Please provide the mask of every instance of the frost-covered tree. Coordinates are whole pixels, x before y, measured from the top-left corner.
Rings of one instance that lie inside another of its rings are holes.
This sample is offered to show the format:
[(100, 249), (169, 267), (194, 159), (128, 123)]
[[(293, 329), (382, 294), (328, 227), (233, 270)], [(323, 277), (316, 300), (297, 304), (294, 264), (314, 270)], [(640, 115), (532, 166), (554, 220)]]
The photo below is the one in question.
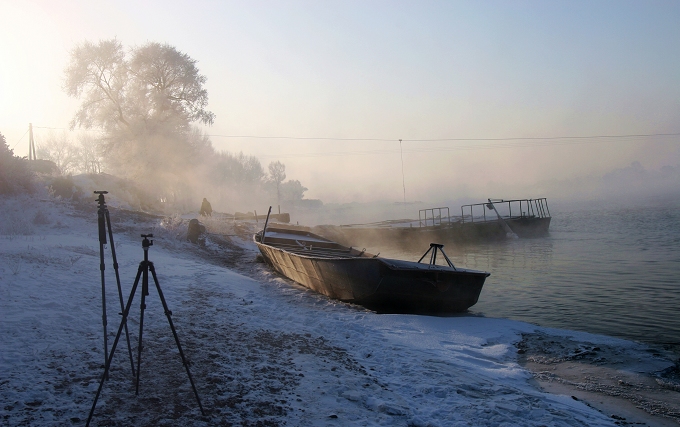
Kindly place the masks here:
[(100, 41), (97, 45), (87, 41), (71, 50), (71, 60), (65, 72), (64, 89), (68, 95), (82, 100), (81, 106), (71, 122), (71, 127), (82, 127), (87, 128), (98, 127), (110, 132), (118, 129), (123, 126), (129, 127), (130, 106), (125, 95), (126, 88), (129, 84), (129, 73), (125, 53), (121, 44), (116, 39)]
[(269, 171), (269, 175), (268, 180), (276, 189), (277, 201), (280, 205), (281, 199), (281, 183), (285, 180), (286, 176), (285, 169), (285, 165), (279, 161), (271, 162), (268, 167)]
[(153, 122), (157, 124), (171, 124), (180, 127), (176, 130), (180, 130), (192, 122), (199, 122), (205, 124), (212, 124), (214, 120), (214, 114), (206, 110), (208, 99), (207, 91), (203, 86), (206, 81), (206, 76), (200, 75), (196, 65), (196, 61), (168, 44), (149, 43), (133, 51), (129, 62), (130, 76), (130, 90), (127, 95), (136, 101), (137, 113), (143, 115), (146, 122)]
[(222, 185), (226, 185), (232, 187), (241, 185), (252, 186), (259, 186), (265, 175), (264, 171), (259, 161), (256, 157), (246, 155), (241, 152), (237, 154), (232, 154), (228, 152), (221, 152), (213, 154), (213, 180)]
[(98, 139), (91, 136), (84, 135), (80, 137), (76, 146), (75, 145), (74, 162), (74, 169), (83, 173), (94, 174), (101, 173), (102, 165), (101, 147)]
[(281, 196), (282, 200), (291, 202), (292, 201), (302, 200), (304, 196), (304, 192), (309, 190), (301, 184), (299, 180), (289, 180), (286, 182), (281, 184), (280, 188)]
[(70, 140), (65, 132), (58, 134), (49, 134), (44, 140), (37, 144), (36, 151), (39, 158), (53, 161), (61, 175), (65, 175), (77, 172), (77, 168), (76, 159), (78, 155), (78, 151)]
[(97, 138), (87, 134), (79, 136), (77, 141), (73, 142), (69, 137), (66, 132), (59, 134), (50, 134), (37, 145), (36, 149), (38, 157), (53, 162), (57, 169), (59, 174), (64, 175), (83, 173), (100, 173), (102, 168), (101, 141)]
[(71, 50), (71, 60), (65, 71), (64, 89), (68, 95), (82, 100), (81, 105), (71, 123), (71, 127), (100, 128), (109, 133), (152, 131), (160, 125), (169, 124), (173, 126), (172, 130), (187, 130), (188, 125), (193, 122), (213, 124), (214, 114), (206, 110), (208, 95), (203, 86), (206, 80), (205, 76), (199, 74), (195, 60), (170, 45), (151, 42), (126, 53), (121, 43), (114, 39), (101, 41), (97, 44), (87, 41)]
[[(65, 71), (64, 91), (82, 102), (71, 123), (71, 127), (94, 128), (102, 131), (100, 154), (111, 172), (127, 177), (166, 187), (189, 178), (201, 164), (200, 147), (191, 123), (213, 124), (215, 115), (207, 109), (208, 96), (205, 87), (206, 77), (200, 74), (194, 59), (170, 45), (153, 42), (128, 50), (114, 39), (94, 43), (86, 41), (72, 49), (69, 64)], [(174, 191), (167, 188), (155, 188), (162, 191)]]

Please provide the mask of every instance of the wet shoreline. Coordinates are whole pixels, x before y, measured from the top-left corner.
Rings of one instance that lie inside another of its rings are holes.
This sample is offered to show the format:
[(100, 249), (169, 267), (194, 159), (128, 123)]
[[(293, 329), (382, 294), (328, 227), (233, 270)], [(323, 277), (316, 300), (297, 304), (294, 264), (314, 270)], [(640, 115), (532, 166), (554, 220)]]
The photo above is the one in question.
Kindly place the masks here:
[[(531, 372), (536, 386), (549, 393), (568, 395), (587, 404), (612, 418), (620, 425), (675, 426), (680, 424), (680, 375), (677, 364), (671, 367), (669, 356), (650, 348), (630, 351), (612, 346), (580, 342), (562, 337), (558, 339), (542, 333), (523, 334), (523, 339), (517, 344), (519, 364)], [(653, 363), (640, 364), (639, 351), (651, 353)]]

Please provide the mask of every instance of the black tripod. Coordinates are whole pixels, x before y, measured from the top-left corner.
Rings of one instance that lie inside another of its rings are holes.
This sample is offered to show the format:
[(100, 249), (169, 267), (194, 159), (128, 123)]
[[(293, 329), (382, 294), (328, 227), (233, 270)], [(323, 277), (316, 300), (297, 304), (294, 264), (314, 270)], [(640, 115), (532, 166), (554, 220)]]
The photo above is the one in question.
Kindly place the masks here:
[(137, 274), (130, 295), (123, 313), (123, 318), (120, 325), (105, 366), (105, 370), (99, 385), (86, 425), (89, 426), (92, 417), (105, 380), (106, 380), (112, 359), (123, 329), (126, 323), (130, 308), (141, 277), (142, 279), (142, 291), (140, 308), (141, 310), (137, 361), (136, 380), (135, 390), (137, 396), (139, 391), (140, 368), (141, 360), (143, 329), (143, 325), (146, 296), (149, 295), (149, 271), (151, 271), (152, 276), (175, 340), (177, 347), (197, 401), (202, 415), (205, 415), (199, 396), (189, 369), (189, 364), (185, 357), (175, 328), (171, 317), (172, 313), (168, 307), (159, 283), (157, 277), (153, 263), (148, 260), (148, 248), (153, 245), (152, 234), (142, 234), (142, 245), (144, 253), (144, 260), (140, 262)]
[[(109, 212), (105, 200), (104, 195), (109, 193), (106, 191), (93, 191), (100, 196), (95, 200), (98, 202), (98, 225), (100, 249), (100, 265), (102, 293), (102, 317), (104, 333), (104, 346), (105, 366), (108, 362), (108, 343), (106, 306), (105, 277), (104, 246), (108, 243), (106, 233), (108, 227), (108, 232), (116, 279), (120, 305), (121, 312), (118, 314), (123, 315), (124, 303), (117, 261)], [(133, 378), (135, 375), (135, 370), (130, 340), (128, 332), (127, 324), (124, 325)]]

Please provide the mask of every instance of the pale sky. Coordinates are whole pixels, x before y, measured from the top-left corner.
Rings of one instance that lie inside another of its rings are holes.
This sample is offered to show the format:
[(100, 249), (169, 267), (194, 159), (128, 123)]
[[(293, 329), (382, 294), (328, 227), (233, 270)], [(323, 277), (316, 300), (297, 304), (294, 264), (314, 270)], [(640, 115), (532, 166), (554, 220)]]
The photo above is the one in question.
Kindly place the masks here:
[[(208, 78), (209, 110), (217, 114), (214, 126), (205, 129), (218, 149), (258, 156), (265, 169), (270, 161), (280, 160), (286, 165), (288, 178), (300, 180), (309, 190), (305, 196), (331, 202), (367, 201), (375, 199), (402, 201), (404, 183), (407, 201), (447, 199), (463, 196), (510, 198), (544, 196), (531, 193), (540, 181), (601, 174), (639, 160), (647, 170), (680, 163), (679, 136), (569, 140), (459, 141), (463, 139), (548, 137), (680, 133), (680, 1), (369, 1), (146, 1), (112, 0), (16, 1), (0, 0), (0, 129), (17, 155), (27, 155), (29, 121), (36, 127), (36, 140), (46, 137), (49, 128), (67, 128), (79, 102), (66, 96), (60, 87), (70, 50), (79, 42), (115, 38), (128, 48), (153, 41), (171, 44), (197, 61), (200, 72)], [(300, 139), (234, 138), (223, 135), (338, 139)], [(399, 138), (403, 140), (403, 181)]]

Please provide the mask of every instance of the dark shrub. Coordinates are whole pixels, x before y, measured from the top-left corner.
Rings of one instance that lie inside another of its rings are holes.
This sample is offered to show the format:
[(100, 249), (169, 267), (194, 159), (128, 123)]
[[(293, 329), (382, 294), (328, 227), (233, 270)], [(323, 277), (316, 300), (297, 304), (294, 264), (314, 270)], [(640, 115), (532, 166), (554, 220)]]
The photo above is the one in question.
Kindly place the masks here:
[(71, 176), (64, 176), (60, 177), (56, 177), (50, 186), (54, 194), (54, 196), (58, 196), (64, 199), (71, 199), (76, 191), (75, 186), (73, 180)]
[(14, 156), (13, 151), (8, 145), (4, 136), (0, 132), (0, 194), (16, 194), (22, 192), (33, 192), (32, 174), (27, 166), (27, 160)]

